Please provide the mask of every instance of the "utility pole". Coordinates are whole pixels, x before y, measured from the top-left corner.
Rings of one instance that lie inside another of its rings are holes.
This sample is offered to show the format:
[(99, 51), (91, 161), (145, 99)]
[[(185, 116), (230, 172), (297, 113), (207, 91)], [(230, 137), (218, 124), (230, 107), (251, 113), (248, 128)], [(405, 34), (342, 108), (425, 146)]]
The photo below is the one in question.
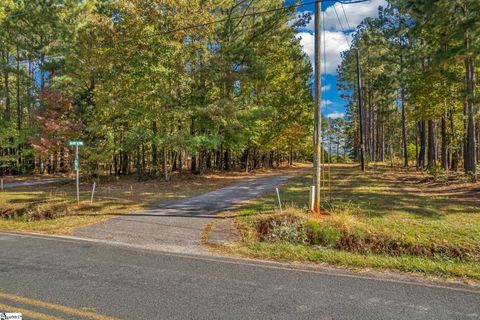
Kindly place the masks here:
[(315, 121), (314, 130), (314, 163), (313, 178), (314, 192), (313, 211), (316, 215), (320, 213), (321, 203), (321, 147), (322, 142), (321, 129), (321, 51), (321, 7), (321, 0), (320, 0), (315, 3), (315, 10), (314, 21), (315, 25), (314, 29), (315, 33), (315, 46), (314, 68), (315, 68), (314, 75), (314, 88), (315, 94), (314, 105), (314, 123)]
[(360, 60), (359, 55), (359, 49), (357, 49), (356, 52), (357, 75), (357, 81), (358, 103), (359, 124), (360, 144), (360, 158), (361, 170), (365, 172), (364, 150), (365, 146), (364, 146), (363, 123), (362, 109), (363, 109), (362, 105), (362, 101), (361, 78)]

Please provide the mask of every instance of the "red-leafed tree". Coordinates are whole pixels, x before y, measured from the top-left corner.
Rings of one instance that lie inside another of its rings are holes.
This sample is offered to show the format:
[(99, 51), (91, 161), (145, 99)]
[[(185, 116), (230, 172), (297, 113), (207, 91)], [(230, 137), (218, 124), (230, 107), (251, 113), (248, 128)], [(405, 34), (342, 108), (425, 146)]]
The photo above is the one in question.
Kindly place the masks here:
[(36, 135), (32, 138), (31, 143), (35, 150), (39, 161), (41, 161), (43, 170), (47, 169), (49, 172), (62, 171), (66, 171), (66, 165), (69, 155), (67, 148), (68, 144), (68, 140), (79, 138), (83, 128), (83, 126), (79, 118), (73, 99), (65, 95), (61, 92), (51, 88), (45, 88), (40, 92), (39, 97), (40, 106), (33, 113), (33, 120), (36, 126)]

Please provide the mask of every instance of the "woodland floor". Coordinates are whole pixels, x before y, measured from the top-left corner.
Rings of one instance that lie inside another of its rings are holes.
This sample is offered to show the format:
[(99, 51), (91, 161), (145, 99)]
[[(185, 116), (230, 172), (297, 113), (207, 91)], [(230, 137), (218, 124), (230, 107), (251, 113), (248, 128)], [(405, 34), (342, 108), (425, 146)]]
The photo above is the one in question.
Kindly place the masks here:
[[(0, 230), (7, 231), (17, 231), (53, 234), (71, 234), (74, 229), (105, 221), (117, 215), (146, 209), (153, 204), (157, 205), (170, 200), (186, 198), (222, 188), (236, 182), (256, 176), (276, 174), (301, 168), (305, 165), (299, 164), (292, 168), (286, 167), (268, 170), (258, 170), (250, 173), (240, 172), (221, 172), (213, 171), (200, 176), (187, 174), (182, 175), (174, 174), (168, 183), (159, 179), (140, 182), (134, 176), (112, 177), (102, 177), (97, 185), (92, 206), (90, 200), (93, 181), (82, 182), (80, 189), (80, 206), (77, 207), (75, 185), (72, 177), (72, 181), (49, 185), (26, 186), (6, 189), (0, 193)], [(31, 176), (29, 177), (4, 177), (4, 183), (11, 183), (29, 181), (39, 181), (53, 176)], [(64, 175), (53, 178), (66, 179)]]
[[(351, 267), (390, 269), (438, 276), (480, 280), (480, 183), (473, 184), (459, 174), (452, 174), (447, 178), (435, 179), (428, 175), (417, 172), (413, 169), (408, 170), (380, 165), (371, 165), (364, 174), (355, 165), (339, 164), (331, 167), (331, 197), (328, 188), (328, 175), (325, 176), (322, 209), (325, 214), (319, 217), (313, 217), (307, 211), (308, 187), (311, 183), (311, 175), (303, 175), (289, 181), (281, 190), (281, 198), (285, 208), (282, 214), (277, 208), (277, 199), (275, 194), (268, 195), (230, 214), (236, 216), (234, 224), (240, 235), (240, 240), (232, 244), (212, 247), (218, 250), (236, 255), (269, 259), (332, 264)], [(286, 220), (284, 216), (293, 216), (304, 222), (301, 228), (282, 225)], [(299, 236), (305, 226), (310, 226), (305, 237)]]

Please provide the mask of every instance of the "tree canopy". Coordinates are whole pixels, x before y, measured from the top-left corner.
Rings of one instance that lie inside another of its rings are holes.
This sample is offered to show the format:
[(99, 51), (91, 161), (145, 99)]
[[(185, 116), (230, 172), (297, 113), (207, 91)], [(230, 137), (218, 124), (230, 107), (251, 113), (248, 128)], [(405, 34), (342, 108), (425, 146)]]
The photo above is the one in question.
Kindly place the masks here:
[(0, 70), (2, 77), (0, 99), (0, 173), (45, 172), (67, 172), (72, 168), (72, 151), (68, 146), (68, 139), (83, 139), (82, 164), (89, 174), (123, 174), (136, 173), (142, 178), (160, 176), (167, 179), (172, 171), (183, 171), (187, 165), (192, 172), (200, 173), (209, 168), (225, 169), (238, 168), (249, 169), (273, 165), (288, 158), (308, 158), (310, 154), (311, 129), (313, 109), (310, 84), (311, 66), (296, 36), (296, 28), (306, 22), (302, 19), (295, 20), (295, 9), (288, 7), (280, 0), (241, 1), (133, 0), (100, 1), (44, 0), (10, 1), (0, 3)]

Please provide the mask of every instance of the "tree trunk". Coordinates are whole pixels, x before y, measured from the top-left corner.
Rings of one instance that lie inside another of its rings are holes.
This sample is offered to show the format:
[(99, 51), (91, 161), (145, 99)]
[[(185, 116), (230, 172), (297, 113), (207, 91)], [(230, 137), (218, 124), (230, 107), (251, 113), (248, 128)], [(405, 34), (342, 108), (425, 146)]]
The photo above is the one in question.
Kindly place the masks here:
[(5, 65), (3, 74), (4, 78), (4, 93), (5, 105), (4, 116), (4, 120), (8, 122), (11, 118), (11, 104), (10, 100), (9, 81), (9, 70), (8, 52), (4, 51), (2, 51), (2, 56)]
[(181, 149), (178, 153), (178, 171), (181, 175), (183, 168), (183, 152)]
[(424, 120), (423, 120), (419, 122), (419, 131), (420, 145), (420, 149), (418, 159), (418, 167), (422, 169), (422, 171), (425, 167), (426, 146), (426, 124)]
[(244, 160), (244, 164), (245, 172), (247, 172), (248, 174), (249, 170), (249, 148), (248, 148), (246, 149), (245, 150)]
[(416, 171), (418, 171), (419, 167), (419, 148), (418, 144), (419, 138), (419, 125), (417, 122), (415, 133), (415, 151), (416, 167)]
[(152, 139), (152, 168), (151, 172), (154, 177), (157, 175), (158, 167), (158, 157), (157, 138), (158, 131), (157, 122), (153, 120), (151, 124), (153, 136)]
[(408, 158), (407, 134), (406, 129), (406, 120), (405, 111), (406, 107), (405, 98), (405, 87), (403, 77), (403, 50), (401, 50), (400, 53), (400, 61), (401, 93), (401, 103), (402, 115), (401, 113), (402, 119), (402, 143), (403, 153), (404, 163), (404, 167), (409, 167)]
[(292, 144), (290, 144), (289, 153), (289, 165), (292, 166), (293, 164), (293, 148)]
[(21, 130), (22, 122), (22, 111), (20, 97), (20, 57), (19, 48), (17, 45), (16, 52), (16, 69), (17, 73), (16, 82), (16, 101), (17, 121), (17, 130), (19, 131)]
[(210, 170), (211, 168), (212, 170), (212, 153), (210, 151), (206, 151), (206, 169)]
[(441, 158), (442, 168), (448, 173), (449, 166), (448, 163), (448, 143), (449, 145), (447, 131), (446, 117), (444, 115), (441, 120), (441, 128), (442, 144), (441, 149), (442, 147), (441, 154)]
[(428, 140), (427, 165), (428, 168), (431, 169), (436, 165), (435, 158), (435, 145), (436, 141), (435, 136), (435, 124), (433, 120), (428, 120)]
[(222, 168), (222, 162), (223, 164), (222, 156), (222, 152), (221, 150), (217, 150), (216, 153), (216, 166), (217, 170), (221, 170)]
[(167, 151), (166, 147), (163, 147), (162, 149), (162, 153), (163, 157), (162, 161), (163, 177), (165, 181), (169, 181), (168, 165), (167, 160)]
[(190, 170), (192, 174), (196, 174), (198, 173), (197, 164), (197, 159), (196, 154), (192, 154), (191, 159), (191, 161)]
[(225, 150), (223, 159), (224, 161), (224, 170), (226, 171), (230, 171), (231, 168), (230, 163), (230, 152), (227, 150)]
[(474, 104), (475, 92), (474, 66), (474, 62), (472, 58), (467, 58), (466, 62), (466, 66), (467, 98), (466, 109), (467, 123), (465, 153), (464, 166), (465, 172), (471, 174), (476, 181), (476, 166), (477, 158), (476, 160), (475, 123), (475, 108)]

